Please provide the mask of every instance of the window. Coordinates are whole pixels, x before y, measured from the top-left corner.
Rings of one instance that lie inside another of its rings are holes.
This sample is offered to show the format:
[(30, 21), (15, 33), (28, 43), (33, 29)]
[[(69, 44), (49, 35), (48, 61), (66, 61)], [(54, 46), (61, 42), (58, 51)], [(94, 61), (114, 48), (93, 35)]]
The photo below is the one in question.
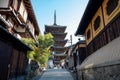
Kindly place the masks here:
[(106, 25), (112, 21), (113, 21), (113, 19), (117, 18), (120, 12), (120, 0), (104, 0), (103, 5), (102, 3), (104, 16), (105, 24)]
[(102, 8), (100, 6), (94, 15), (92, 19), (92, 24), (91, 28), (92, 26), (93, 35), (94, 39), (97, 35), (101, 34), (100, 33), (103, 29), (104, 28), (103, 21)]
[(87, 41), (90, 37), (90, 28), (87, 33)]
[(100, 16), (99, 16), (95, 19), (94, 24), (94, 29), (95, 31), (99, 28), (100, 24)]
[(25, 22), (26, 22), (28, 14), (27, 11), (23, 2), (21, 2), (19, 10), (19, 12)]
[(92, 41), (93, 37), (92, 30), (93, 32), (92, 28), (92, 24), (90, 22), (89, 24), (86, 30), (85, 30), (86, 42), (87, 45)]
[(107, 4), (106, 11), (107, 9), (107, 15), (110, 15), (118, 5), (119, 0), (109, 0)]

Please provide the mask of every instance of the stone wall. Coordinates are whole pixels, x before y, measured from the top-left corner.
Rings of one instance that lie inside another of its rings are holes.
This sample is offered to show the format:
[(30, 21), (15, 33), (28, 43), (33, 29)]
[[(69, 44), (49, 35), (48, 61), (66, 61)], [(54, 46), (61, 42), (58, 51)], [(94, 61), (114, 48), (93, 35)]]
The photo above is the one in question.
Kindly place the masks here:
[(90, 68), (82, 70), (78, 70), (78, 80), (120, 80), (120, 64), (118, 64), (116, 65), (104, 66), (100, 67)]

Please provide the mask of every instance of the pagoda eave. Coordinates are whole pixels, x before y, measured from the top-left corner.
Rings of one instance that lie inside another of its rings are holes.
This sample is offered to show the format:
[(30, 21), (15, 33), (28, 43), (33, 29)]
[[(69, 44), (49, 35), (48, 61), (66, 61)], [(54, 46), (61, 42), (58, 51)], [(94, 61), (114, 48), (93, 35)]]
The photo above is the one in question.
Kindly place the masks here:
[(66, 52), (64, 51), (55, 51), (56, 53), (54, 54), (62, 54)]
[(54, 27), (52, 28), (56, 27), (58, 28), (59, 27), (66, 28), (66, 26), (58, 25), (53, 25), (55, 24), (51, 25), (45, 25), (45, 27), (51, 27), (49, 28)]
[(52, 32), (53, 35), (67, 35), (67, 33), (56, 33)]
[(55, 54), (52, 56), (62, 56), (66, 57), (68, 55), (66, 54)]

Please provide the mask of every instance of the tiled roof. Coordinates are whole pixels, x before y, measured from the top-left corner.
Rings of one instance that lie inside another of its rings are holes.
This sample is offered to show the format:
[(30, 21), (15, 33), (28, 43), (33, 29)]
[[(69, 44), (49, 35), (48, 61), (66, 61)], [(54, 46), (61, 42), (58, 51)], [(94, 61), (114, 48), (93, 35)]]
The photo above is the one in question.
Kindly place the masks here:
[(99, 7), (103, 1), (104, 0), (89, 0), (89, 1), (84, 13), (80, 22), (77, 30), (75, 34), (76, 36), (79, 35), (83, 34), (89, 23), (96, 12)]
[(27, 10), (29, 14), (29, 18), (30, 16), (32, 20), (35, 27), (35, 33), (38, 35), (40, 31), (36, 18), (36, 16), (35, 16), (33, 8), (30, 0), (23, 0), (25, 4)]

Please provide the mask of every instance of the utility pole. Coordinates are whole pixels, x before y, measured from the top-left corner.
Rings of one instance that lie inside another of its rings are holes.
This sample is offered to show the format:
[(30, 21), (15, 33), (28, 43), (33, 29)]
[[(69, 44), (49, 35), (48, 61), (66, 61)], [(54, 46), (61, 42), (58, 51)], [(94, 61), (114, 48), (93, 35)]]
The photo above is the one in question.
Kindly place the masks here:
[(70, 35), (70, 41), (72, 47), (72, 35)]

